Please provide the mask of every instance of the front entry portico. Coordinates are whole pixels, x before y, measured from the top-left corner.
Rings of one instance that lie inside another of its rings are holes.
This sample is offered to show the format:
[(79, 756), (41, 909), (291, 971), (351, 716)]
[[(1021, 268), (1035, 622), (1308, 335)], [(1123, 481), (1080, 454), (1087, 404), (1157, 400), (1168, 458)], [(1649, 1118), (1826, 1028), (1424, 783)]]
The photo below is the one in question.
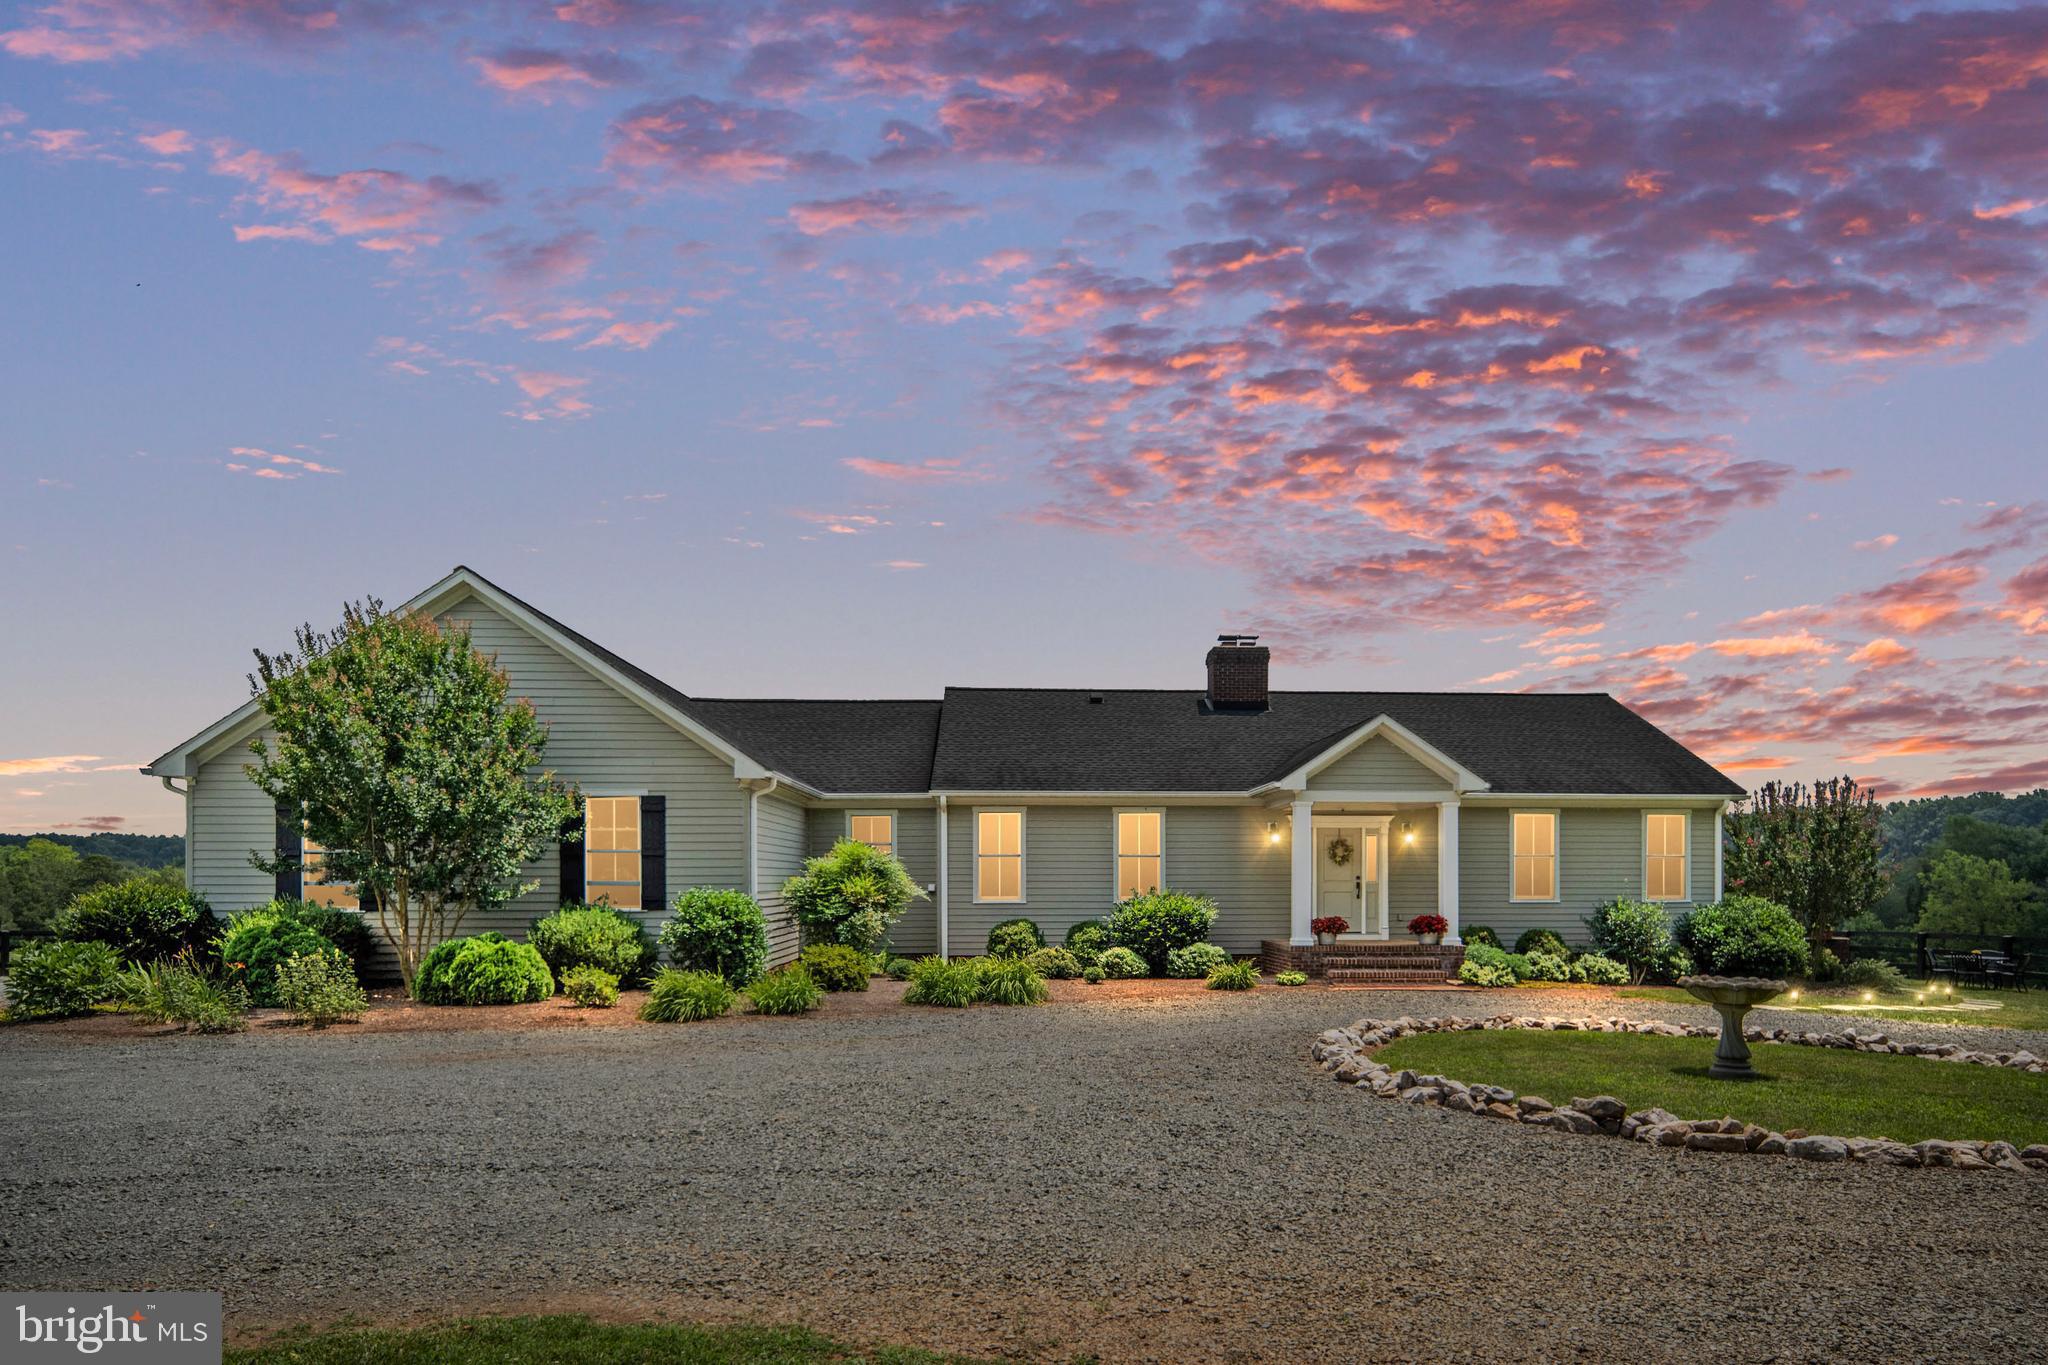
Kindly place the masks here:
[[(1407, 937), (1393, 909), (1398, 880), (1410, 889), (1401, 898), (1400, 919), (1432, 907), (1449, 923), (1445, 943), (1459, 944), (1457, 800), (1389, 802), (1379, 810), (1357, 808), (1367, 802), (1348, 797), (1342, 801), (1303, 799), (1291, 802), (1290, 944), (1297, 947), (1314, 944), (1313, 920), (1340, 915), (1350, 927), (1340, 940), (1389, 942)], [(1435, 851), (1435, 904), (1415, 905), (1415, 891), (1427, 885), (1433, 815)]]
[(1349, 927), (1338, 936), (1344, 939), (1386, 939), (1389, 935), (1389, 885), (1385, 874), (1387, 841), (1392, 816), (1332, 815), (1315, 817), (1312, 823), (1316, 847), (1316, 918), (1340, 917)]

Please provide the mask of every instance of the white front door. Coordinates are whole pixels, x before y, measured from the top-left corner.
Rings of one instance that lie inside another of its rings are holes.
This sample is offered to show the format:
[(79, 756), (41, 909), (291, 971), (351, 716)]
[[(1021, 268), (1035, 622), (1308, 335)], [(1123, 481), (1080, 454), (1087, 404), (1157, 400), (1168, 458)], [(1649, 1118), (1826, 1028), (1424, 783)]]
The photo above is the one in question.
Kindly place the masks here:
[(1365, 839), (1361, 828), (1346, 826), (1322, 826), (1317, 829), (1318, 855), (1317, 917), (1341, 916), (1349, 926), (1348, 933), (1364, 932), (1363, 909)]

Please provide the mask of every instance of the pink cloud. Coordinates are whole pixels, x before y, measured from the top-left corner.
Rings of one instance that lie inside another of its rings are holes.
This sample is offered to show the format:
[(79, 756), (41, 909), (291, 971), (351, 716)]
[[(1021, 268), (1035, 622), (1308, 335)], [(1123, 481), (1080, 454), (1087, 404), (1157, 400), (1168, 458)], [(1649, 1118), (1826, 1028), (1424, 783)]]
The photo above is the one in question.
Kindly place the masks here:
[(640, 72), (633, 63), (611, 52), (567, 52), (528, 47), (513, 47), (471, 59), (484, 82), (503, 92), (546, 100), (570, 88), (607, 89), (636, 80)]
[[(500, 197), (495, 185), (486, 181), (464, 181), (442, 176), (420, 178), (392, 170), (368, 169), (329, 174), (308, 171), (296, 153), (279, 156), (217, 142), (213, 148), (212, 172), (245, 182), (244, 202), (296, 220), (279, 226), (352, 238), (367, 250), (405, 252), (440, 241), (438, 229), (454, 219), (494, 206)], [(257, 236), (298, 236), (294, 233), (266, 233), (237, 238), (245, 241)]]
[(71, 64), (104, 62), (135, 58), (158, 48), (184, 46), (221, 38), (284, 44), (324, 39), (340, 27), (342, 0), (327, 4), (322, 0), (61, 0), (26, 10), (34, 18), (24, 27), (0, 32), (0, 49), (14, 56)]
[(931, 483), (979, 479), (986, 476), (962, 467), (958, 461), (940, 458), (930, 459), (916, 464), (863, 457), (850, 457), (840, 461), (844, 466), (869, 477), (894, 482)]
[(624, 176), (660, 183), (691, 180), (745, 183), (852, 168), (849, 159), (803, 144), (812, 135), (809, 121), (793, 112), (773, 107), (716, 101), (693, 95), (630, 108), (610, 125), (606, 165)]
[(136, 142), (162, 156), (177, 156), (193, 150), (194, 143), (190, 132), (178, 129), (170, 129), (150, 134), (137, 135)]
[(231, 447), (229, 460), (222, 462), (228, 472), (266, 480), (285, 481), (296, 480), (304, 474), (338, 475), (344, 471), (314, 460), (253, 447)]
[(815, 236), (857, 231), (899, 233), (963, 221), (980, 216), (980, 211), (943, 193), (880, 189), (842, 198), (800, 202), (790, 207), (790, 220), (800, 233)]
[(1888, 637), (1881, 637), (1870, 641), (1847, 656), (1847, 662), (1861, 664), (1873, 669), (1894, 668), (1915, 662), (1920, 658), (1917, 651)]
[(1760, 637), (1727, 638), (1710, 642), (1708, 648), (1727, 657), (1750, 659), (1781, 658), (1802, 655), (1824, 655), (1836, 652), (1833, 645), (1807, 630), (1794, 633)]
[(583, 349), (610, 347), (640, 351), (647, 350), (661, 337), (677, 325), (671, 321), (621, 321), (612, 323), (601, 330), (594, 336), (576, 348)]

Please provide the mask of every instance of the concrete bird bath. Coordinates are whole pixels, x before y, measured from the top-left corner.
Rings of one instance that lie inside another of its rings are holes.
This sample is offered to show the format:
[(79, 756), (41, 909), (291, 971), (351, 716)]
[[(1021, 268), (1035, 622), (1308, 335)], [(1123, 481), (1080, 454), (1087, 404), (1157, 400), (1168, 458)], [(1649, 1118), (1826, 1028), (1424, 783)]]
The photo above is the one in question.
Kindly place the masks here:
[(1688, 976), (1679, 979), (1678, 984), (1698, 999), (1710, 1004), (1721, 1017), (1721, 1029), (1709, 1077), (1724, 1079), (1747, 1079), (1755, 1076), (1750, 1050), (1743, 1036), (1743, 1020), (1750, 1009), (1775, 997), (1789, 988), (1784, 980), (1740, 977)]

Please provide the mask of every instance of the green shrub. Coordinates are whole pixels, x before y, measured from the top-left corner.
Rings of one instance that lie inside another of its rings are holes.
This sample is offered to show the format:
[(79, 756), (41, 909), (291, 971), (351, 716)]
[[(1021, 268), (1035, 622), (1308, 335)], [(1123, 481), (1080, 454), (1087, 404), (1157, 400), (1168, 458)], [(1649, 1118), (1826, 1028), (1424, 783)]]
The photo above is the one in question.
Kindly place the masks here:
[(122, 882), (105, 884), (83, 892), (56, 916), (54, 924), (58, 937), (72, 941), (95, 941), (109, 945), (124, 963), (142, 963), (173, 957), (186, 948), (208, 953), (220, 926), (204, 898), (179, 886), (151, 877), (138, 877)]
[(1546, 928), (1530, 928), (1519, 935), (1512, 951), (1525, 956), (1541, 953), (1552, 957), (1569, 960), (1570, 950), (1559, 935)]
[(1651, 970), (1659, 980), (1675, 981), (1694, 972), (1694, 961), (1686, 950), (1674, 943), (1667, 946)]
[(270, 902), (268, 908), (311, 929), (345, 954), (353, 970), (359, 975), (373, 954), (374, 932), (362, 913), (310, 901), (280, 898)]
[(1671, 944), (1669, 916), (1661, 905), (1618, 897), (1602, 905), (1585, 921), (1595, 948), (1604, 955), (1622, 963), (1629, 971), (1632, 982), (1639, 983), (1651, 972), (1664, 964)]
[(737, 992), (721, 975), (705, 971), (684, 971), (670, 968), (660, 970), (651, 983), (647, 1000), (641, 1006), (639, 1016), (642, 1020), (667, 1023), (704, 1021), (722, 1016), (731, 1009), (737, 998)]
[(885, 973), (892, 979), (898, 981), (908, 981), (914, 964), (913, 960), (903, 957), (890, 957), (885, 964)]
[(935, 956), (921, 959), (913, 965), (904, 997), (905, 1003), (943, 1007), (963, 1007), (975, 1003), (980, 993), (979, 972), (970, 962), (955, 962)]
[(1896, 966), (1882, 959), (1874, 958), (1853, 959), (1842, 967), (1840, 979), (1845, 984), (1860, 988), (1895, 993), (1908, 989), (1907, 979)]
[(1575, 982), (1594, 985), (1615, 986), (1626, 984), (1629, 978), (1628, 969), (1622, 964), (1601, 954), (1590, 952), (1580, 956), (1571, 963), (1571, 979)]
[(1828, 948), (1822, 947), (1813, 952), (1809, 966), (1808, 977), (1812, 982), (1824, 984), (1838, 981), (1843, 977), (1844, 965), (1840, 957)]
[(1084, 967), (1081, 978), (1084, 984), (1091, 985), (1100, 984), (1107, 978), (1101, 966), (1094, 964)]
[(638, 918), (606, 904), (565, 906), (533, 922), (527, 939), (557, 979), (576, 967), (589, 966), (609, 973), (625, 984), (643, 981), (652, 971), (659, 951)]
[(582, 965), (569, 968), (560, 978), (561, 989), (575, 1006), (587, 1008), (610, 1008), (616, 1005), (619, 995), (619, 978), (614, 974), (596, 966)]
[(1803, 975), (1808, 966), (1809, 949), (1804, 929), (1785, 907), (1761, 898), (1735, 893), (1718, 902), (1697, 906), (1680, 918), (1674, 931), (1674, 939), (1691, 957), (1696, 971), (1708, 975), (1759, 977), (1787, 977)]
[(996, 1005), (1035, 1005), (1044, 1003), (1049, 995), (1044, 979), (1022, 958), (986, 959), (988, 965), (979, 970), (979, 995), (983, 1001)]
[(29, 941), (12, 954), (7, 984), (10, 1002), (8, 1017), (15, 1020), (58, 1018), (84, 1014), (115, 991), (119, 960), (113, 948), (99, 941), (38, 940)]
[(1296, 970), (1289, 970), (1278, 973), (1274, 979), (1276, 985), (1292, 987), (1308, 984), (1309, 977), (1306, 973)]
[(1209, 971), (1206, 982), (1206, 990), (1243, 991), (1254, 989), (1258, 984), (1260, 975), (1256, 963), (1249, 961), (1228, 961)]
[(1218, 911), (1214, 901), (1194, 894), (1164, 889), (1134, 896), (1118, 904), (1107, 920), (1112, 941), (1142, 957), (1154, 975), (1165, 971), (1170, 952), (1205, 940)]
[(186, 1030), (207, 1033), (239, 1032), (245, 1029), (250, 1000), (244, 986), (209, 969), (195, 951), (187, 947), (174, 958), (159, 959), (147, 965), (131, 967), (120, 977), (118, 989), (121, 1000), (148, 1023), (176, 1023)]
[(278, 1002), (291, 1016), (318, 1029), (337, 1021), (358, 1019), (368, 1007), (368, 999), (345, 952), (330, 945), (286, 959), (275, 966), (274, 983)]
[(1078, 921), (1069, 927), (1064, 935), (1063, 944), (1085, 967), (1094, 963), (1103, 951), (1114, 944), (1105, 919), (1095, 918)]
[(1498, 934), (1492, 928), (1482, 925), (1475, 925), (1461, 928), (1461, 936), (1466, 946), (1485, 945), (1498, 948), (1503, 946)]
[(672, 917), (662, 925), (658, 939), (671, 964), (681, 969), (713, 972), (742, 988), (766, 971), (768, 953), (765, 918), (756, 900), (740, 891), (710, 887), (695, 887), (679, 893), (672, 902)]
[(315, 953), (332, 946), (328, 940), (284, 908), (289, 902), (274, 903), (233, 916), (220, 943), (220, 957), (225, 968), (244, 984), (254, 1005), (273, 1008), (281, 1003), (277, 982), (277, 969), (290, 958)]
[(1167, 956), (1165, 976), (1182, 979), (1198, 979), (1207, 977), (1215, 968), (1231, 961), (1230, 954), (1217, 945), (1203, 942), (1172, 950)]
[(1510, 988), (1518, 983), (1513, 971), (1503, 963), (1475, 960), (1469, 954), (1458, 970), (1458, 979), (1464, 984), (1488, 988)]
[(435, 946), (423, 959), (414, 981), (414, 996), (423, 1003), (435, 1005), (476, 1005), (536, 1002), (553, 994), (554, 981), (545, 961), (532, 945), (514, 942), (493, 931), (471, 937), (448, 940)]
[(1072, 951), (1063, 947), (1044, 947), (1030, 954), (1025, 960), (1034, 972), (1046, 979), (1071, 979), (1081, 976), (1083, 965)]
[(1001, 921), (991, 927), (986, 942), (986, 954), (991, 957), (1006, 958), (1023, 958), (1047, 945), (1044, 936), (1037, 923), (1027, 918), (1018, 917)]
[(1145, 959), (1129, 948), (1119, 945), (1105, 950), (1099, 956), (1097, 965), (1107, 978), (1114, 979), (1129, 979), (1145, 977), (1149, 974), (1149, 967)]
[(1568, 982), (1571, 978), (1569, 965), (1564, 958), (1540, 951), (1527, 954), (1528, 973), (1527, 979), (1546, 982)]
[(902, 914), (911, 901), (925, 896), (898, 860), (865, 844), (846, 839), (839, 841), (828, 855), (808, 860), (803, 873), (786, 881), (783, 888), (783, 898), (802, 928), (807, 942), (840, 944), (870, 952)]
[(1464, 963), (1496, 972), (1505, 972), (1509, 979), (1505, 984), (1512, 985), (1531, 978), (1533, 970), (1530, 959), (1520, 954), (1514, 954), (1491, 945), (1470, 945), (1466, 948)]
[(816, 944), (802, 949), (799, 960), (819, 987), (827, 991), (867, 991), (872, 962), (866, 954), (849, 947), (837, 944)]
[(746, 993), (753, 1011), (765, 1015), (794, 1015), (807, 1013), (822, 1001), (826, 989), (803, 964), (797, 963), (759, 977), (748, 988)]

